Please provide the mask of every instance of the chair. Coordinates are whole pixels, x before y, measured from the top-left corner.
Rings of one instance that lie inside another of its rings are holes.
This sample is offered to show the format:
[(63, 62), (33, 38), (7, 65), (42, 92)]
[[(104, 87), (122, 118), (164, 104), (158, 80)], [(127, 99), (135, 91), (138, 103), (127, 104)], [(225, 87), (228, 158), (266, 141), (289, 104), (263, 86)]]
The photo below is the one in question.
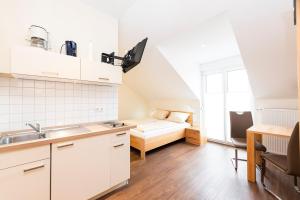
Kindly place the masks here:
[[(248, 112), (240, 112), (230, 111), (230, 115), (231, 133), (231, 139), (233, 144), (235, 148), (235, 158), (232, 158), (232, 164), (235, 160), (235, 164), (232, 165), (234, 165), (236, 172), (238, 168), (238, 161), (246, 161), (248, 160), (238, 158), (238, 149), (247, 149), (247, 134), (246, 136), (247, 129), (253, 126), (253, 121), (251, 112), (247, 111)], [(260, 151), (264, 152), (266, 151), (266, 147), (260, 143), (256, 141), (255, 147), (257, 151)]]
[(264, 181), (264, 177), (266, 169), (266, 161), (270, 162), (270, 163), (284, 173), (284, 174), (294, 176), (294, 187), (297, 192), (300, 193), (300, 190), (297, 183), (297, 179), (300, 175), (300, 162), (299, 141), (299, 121), (295, 126), (294, 130), (293, 131), (289, 142), (288, 147), (287, 155), (281, 155), (270, 153), (263, 153), (262, 156), (262, 164), (261, 179), (264, 189), (277, 198), (280, 199), (277, 195), (265, 186)]

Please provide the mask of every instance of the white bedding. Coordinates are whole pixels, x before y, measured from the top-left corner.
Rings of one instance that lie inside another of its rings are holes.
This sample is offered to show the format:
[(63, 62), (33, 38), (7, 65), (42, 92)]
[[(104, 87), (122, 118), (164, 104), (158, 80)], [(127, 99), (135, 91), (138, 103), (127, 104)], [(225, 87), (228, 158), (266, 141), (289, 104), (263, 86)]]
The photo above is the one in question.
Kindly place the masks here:
[(165, 120), (150, 119), (146, 119), (144, 120), (133, 121), (129, 121), (127, 122), (137, 124), (137, 128), (133, 129), (131, 129), (130, 134), (138, 137), (145, 138), (149, 138), (162, 135), (167, 134), (171, 132), (182, 130), (188, 127), (190, 127), (190, 124), (185, 122), (183, 123), (178, 123)]

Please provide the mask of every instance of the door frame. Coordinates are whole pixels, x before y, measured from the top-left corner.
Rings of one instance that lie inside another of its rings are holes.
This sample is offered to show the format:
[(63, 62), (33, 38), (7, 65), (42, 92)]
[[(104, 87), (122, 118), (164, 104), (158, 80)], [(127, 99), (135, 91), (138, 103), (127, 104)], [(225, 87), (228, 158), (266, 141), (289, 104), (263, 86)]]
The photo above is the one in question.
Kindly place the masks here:
[(208, 141), (213, 142), (219, 143), (221, 144), (232, 145), (232, 142), (228, 141), (226, 130), (227, 129), (226, 124), (227, 126), (226, 114), (226, 110), (227, 100), (226, 96), (228, 91), (228, 73), (232, 71), (242, 70), (246, 70), (244, 67), (240, 66), (236, 67), (221, 67), (223, 68), (209, 70), (209, 69), (204, 70), (200, 70), (201, 80), (201, 112), (201, 122), (204, 132), (206, 132), (205, 129), (206, 129), (205, 124), (205, 104), (204, 97), (206, 90), (206, 77), (209, 75), (218, 74), (222, 74), (223, 84), (223, 97), (224, 105), (223, 114), (225, 122), (224, 125), (224, 135), (225, 141), (211, 138), (209, 138), (207, 132), (206, 134)]

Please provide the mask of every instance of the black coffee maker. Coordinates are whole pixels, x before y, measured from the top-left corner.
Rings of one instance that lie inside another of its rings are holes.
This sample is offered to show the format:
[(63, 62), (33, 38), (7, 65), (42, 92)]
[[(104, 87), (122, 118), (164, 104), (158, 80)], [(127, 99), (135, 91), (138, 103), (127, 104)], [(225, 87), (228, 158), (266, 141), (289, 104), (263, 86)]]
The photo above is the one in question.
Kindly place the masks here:
[(66, 54), (72, 56), (76, 57), (77, 55), (77, 46), (76, 42), (72, 41), (65, 41), (66, 50)]

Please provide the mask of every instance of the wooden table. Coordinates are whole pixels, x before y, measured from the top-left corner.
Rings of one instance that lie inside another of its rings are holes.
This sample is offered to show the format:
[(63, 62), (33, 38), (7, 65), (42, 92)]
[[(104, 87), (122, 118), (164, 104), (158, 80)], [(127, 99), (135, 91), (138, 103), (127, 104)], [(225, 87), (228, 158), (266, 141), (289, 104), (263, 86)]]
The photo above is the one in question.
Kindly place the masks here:
[(260, 124), (262, 125), (255, 125), (251, 127), (247, 130), (247, 171), (248, 181), (252, 182), (256, 182), (256, 157), (257, 155), (255, 149), (255, 140), (260, 141), (262, 141), (262, 135), (266, 135), (282, 137), (290, 137), (292, 133), (293, 130), (288, 128), (280, 127), (279, 126)]

